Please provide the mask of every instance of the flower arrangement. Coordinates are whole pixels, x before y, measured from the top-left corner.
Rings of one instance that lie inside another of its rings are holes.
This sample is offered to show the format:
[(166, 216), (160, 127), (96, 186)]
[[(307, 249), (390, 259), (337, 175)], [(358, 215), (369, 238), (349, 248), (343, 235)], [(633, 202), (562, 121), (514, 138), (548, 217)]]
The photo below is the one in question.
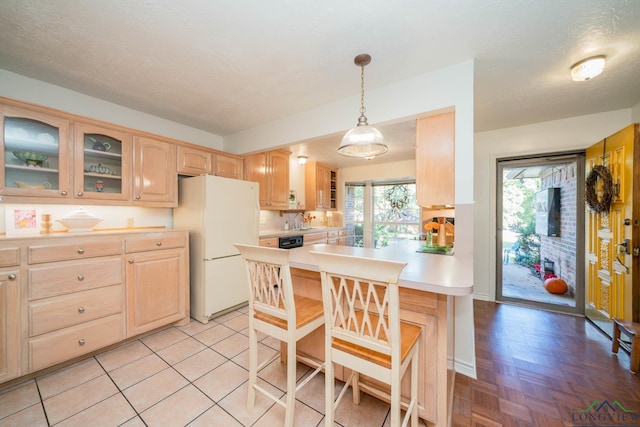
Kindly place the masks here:
[(424, 227), (425, 231), (430, 232), (436, 231), (437, 232), (440, 228), (440, 224), (436, 222), (433, 221), (426, 223)]
[(316, 219), (316, 216), (314, 215), (308, 214), (305, 216), (303, 216), (303, 219), (304, 223), (308, 223), (310, 227), (312, 220)]

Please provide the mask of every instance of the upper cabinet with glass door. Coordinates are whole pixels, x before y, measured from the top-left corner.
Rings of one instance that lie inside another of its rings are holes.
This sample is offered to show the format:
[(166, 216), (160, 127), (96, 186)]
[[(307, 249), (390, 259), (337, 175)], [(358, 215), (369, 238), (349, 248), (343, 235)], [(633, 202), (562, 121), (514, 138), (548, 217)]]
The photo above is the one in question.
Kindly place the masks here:
[(0, 161), (3, 165), (0, 178), (0, 194), (9, 196), (32, 197), (67, 198), (69, 194), (70, 183), (69, 172), (69, 121), (58, 117), (5, 106), (0, 108), (2, 116), (2, 148), (0, 152)]
[(123, 131), (82, 123), (75, 123), (75, 138), (74, 192), (75, 199), (122, 200), (130, 199), (131, 183), (131, 135)]

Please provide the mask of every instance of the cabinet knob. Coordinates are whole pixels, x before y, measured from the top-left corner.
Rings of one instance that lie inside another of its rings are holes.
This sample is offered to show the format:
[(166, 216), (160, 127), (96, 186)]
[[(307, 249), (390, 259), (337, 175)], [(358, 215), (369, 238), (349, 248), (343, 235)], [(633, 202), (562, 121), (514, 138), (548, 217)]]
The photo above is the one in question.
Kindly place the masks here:
[(140, 199), (140, 195), (136, 195), (135, 197), (138, 201)]
[(157, 245), (158, 247), (162, 245), (162, 242), (161, 241), (157, 241), (156, 243), (156, 247)]
[(61, 195), (65, 196), (69, 193), (65, 190), (63, 190), (62, 192), (61, 190)]
[(81, 191), (80, 190), (77, 194), (77, 196), (83, 196), (83, 192)]
[(82, 248), (78, 248), (77, 251), (78, 254), (82, 254), (84, 253), (84, 249)]
[(85, 339), (82, 339), (82, 338), (78, 340), (78, 344), (81, 346), (85, 344), (86, 340), (85, 342)]
[(81, 274), (77, 276), (77, 278), (79, 281), (83, 281), (84, 279), (84, 275)]
[(84, 313), (85, 312), (85, 308), (81, 306), (81, 307), (78, 308), (78, 312), (80, 313)]
[(128, 261), (129, 264), (133, 264), (134, 262), (135, 261), (131, 258), (129, 258)]
[(10, 280), (14, 280), (16, 279), (16, 275), (12, 273), (8, 275), (8, 279)]

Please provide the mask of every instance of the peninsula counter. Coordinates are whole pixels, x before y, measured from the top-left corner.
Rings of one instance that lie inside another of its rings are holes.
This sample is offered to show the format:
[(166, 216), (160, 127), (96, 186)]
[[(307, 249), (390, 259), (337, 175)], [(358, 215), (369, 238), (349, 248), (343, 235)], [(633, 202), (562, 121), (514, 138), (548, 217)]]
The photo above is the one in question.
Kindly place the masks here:
[[(450, 426), (454, 383), (453, 356), (454, 352), (453, 335), (455, 319), (453, 297), (471, 295), (473, 288), (473, 261), (470, 257), (429, 254), (416, 252), (425, 243), (420, 241), (403, 241), (381, 249), (361, 248), (332, 245), (312, 245), (290, 250), (290, 262), (294, 293), (317, 299), (322, 299), (319, 270), (311, 251), (408, 262), (400, 277), (400, 319), (419, 325), (422, 329), (420, 349), (419, 384), (419, 415), (431, 426)], [(298, 343), (298, 353), (320, 360), (324, 359), (324, 329), (316, 331)], [(349, 376), (347, 370), (336, 366), (336, 378), (343, 380)], [(409, 383), (403, 381), (403, 395), (408, 395)]]

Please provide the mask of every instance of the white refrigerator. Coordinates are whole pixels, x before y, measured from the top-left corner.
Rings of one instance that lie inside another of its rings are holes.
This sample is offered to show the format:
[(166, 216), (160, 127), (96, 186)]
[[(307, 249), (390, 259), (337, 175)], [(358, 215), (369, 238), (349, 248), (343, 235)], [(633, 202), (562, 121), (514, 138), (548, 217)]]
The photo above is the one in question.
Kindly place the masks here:
[(249, 295), (247, 276), (241, 256), (234, 246), (235, 243), (258, 245), (260, 208), (259, 203), (258, 183), (207, 175), (183, 178), (179, 182), (179, 205), (174, 210), (174, 228), (188, 229), (190, 238), (190, 295), (191, 317), (205, 324), (215, 315), (221, 314), (247, 302)]

